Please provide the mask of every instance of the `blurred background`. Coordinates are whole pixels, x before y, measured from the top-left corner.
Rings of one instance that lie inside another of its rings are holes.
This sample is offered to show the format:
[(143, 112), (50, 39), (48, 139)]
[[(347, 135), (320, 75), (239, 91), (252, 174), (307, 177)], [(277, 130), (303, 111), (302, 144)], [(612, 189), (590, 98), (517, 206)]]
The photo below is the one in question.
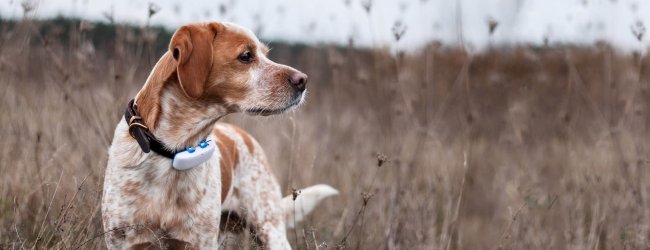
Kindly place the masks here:
[[(646, 52), (650, 43), (646, 28), (650, 23), (650, 1), (634, 0), (341, 0), (178, 1), (0, 0), (0, 249), (105, 249), (101, 224), (100, 204), (107, 149), (127, 102), (138, 92), (178, 25), (199, 21), (232, 21), (250, 28), (271, 48), (270, 59), (300, 69), (311, 77), (307, 103), (293, 113), (263, 118), (234, 114), (223, 119), (248, 130), (264, 146), (284, 194), (317, 183), (327, 183), (342, 191), (339, 196), (326, 200), (307, 220), (287, 232), (295, 249), (650, 249), (650, 57)], [(255, 248), (246, 234), (222, 242), (227, 249)]]

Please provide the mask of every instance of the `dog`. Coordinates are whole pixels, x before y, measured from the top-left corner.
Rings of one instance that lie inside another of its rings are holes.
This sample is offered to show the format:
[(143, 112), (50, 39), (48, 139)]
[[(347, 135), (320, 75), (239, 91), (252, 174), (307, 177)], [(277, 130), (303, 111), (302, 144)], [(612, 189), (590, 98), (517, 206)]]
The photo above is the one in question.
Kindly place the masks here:
[[(277, 181), (273, 175), (262, 147), (250, 135), (238, 127), (217, 121), (227, 114), (241, 112), (252, 115), (273, 115), (291, 110), (303, 102), (306, 89), (307, 75), (289, 66), (278, 64), (267, 58), (268, 48), (257, 39), (251, 31), (235, 24), (222, 22), (188, 24), (179, 28), (172, 36), (168, 50), (155, 65), (144, 85), (127, 108), (124, 119), (118, 123), (109, 151), (102, 200), (102, 216), (106, 242), (109, 249), (217, 249), (223, 241), (219, 235), (242, 232), (243, 228), (250, 230), (260, 246), (269, 249), (291, 249), (285, 230), (302, 219), (324, 198), (337, 194), (337, 190), (324, 184), (309, 187), (283, 198)], [(233, 229), (228, 225), (240, 225)]]

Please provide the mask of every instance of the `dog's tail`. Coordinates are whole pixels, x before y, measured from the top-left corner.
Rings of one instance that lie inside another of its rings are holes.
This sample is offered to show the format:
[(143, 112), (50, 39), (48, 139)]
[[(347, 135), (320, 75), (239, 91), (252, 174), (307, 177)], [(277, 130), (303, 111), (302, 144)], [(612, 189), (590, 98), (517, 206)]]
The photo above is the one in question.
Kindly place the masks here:
[(307, 214), (311, 212), (321, 200), (330, 196), (337, 195), (339, 192), (334, 188), (325, 184), (317, 184), (298, 191), (291, 195), (287, 196), (282, 199), (282, 206), (285, 216), (285, 221), (288, 228), (294, 228), (295, 224), (303, 220)]

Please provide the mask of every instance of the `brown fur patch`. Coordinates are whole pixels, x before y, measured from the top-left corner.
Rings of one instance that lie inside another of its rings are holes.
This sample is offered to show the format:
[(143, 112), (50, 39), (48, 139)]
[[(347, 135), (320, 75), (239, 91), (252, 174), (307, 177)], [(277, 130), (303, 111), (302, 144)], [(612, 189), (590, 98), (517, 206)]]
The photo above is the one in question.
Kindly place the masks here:
[(207, 79), (210, 73), (214, 54), (213, 43), (217, 30), (222, 30), (222, 25), (217, 23), (209, 23), (202, 25), (185, 25), (178, 29), (173, 36), (170, 43), (169, 48), (176, 62), (177, 68), (177, 75), (180, 85), (183, 89), (186, 95), (193, 98), (198, 98), (203, 95)]
[(254, 153), (254, 146), (253, 141), (251, 137), (247, 132), (240, 128), (236, 126), (231, 126), (243, 139), (247, 147), (249, 153), (252, 154)]
[(126, 194), (132, 196), (136, 196), (140, 195), (140, 191), (143, 188), (142, 183), (130, 180), (127, 180), (122, 188)]
[(143, 118), (146, 125), (152, 130), (156, 128), (156, 124), (160, 110), (160, 98), (164, 84), (175, 71), (176, 64), (173, 59), (171, 53), (167, 51), (161, 58), (152, 72), (148, 80), (136, 97), (135, 104), (136, 102), (137, 109)]
[(235, 141), (233, 140), (218, 129), (214, 129), (214, 133), (217, 138), (217, 145), (219, 150), (221, 154), (220, 165), (221, 174), (222, 190), (222, 196), (221, 198), (222, 204), (225, 199), (232, 184), (232, 178), (233, 172), (239, 162), (239, 153), (237, 149)]
[(248, 90), (247, 82), (249, 78), (249, 74), (241, 74), (258, 63), (243, 64), (237, 59), (240, 54), (246, 51), (256, 53), (256, 42), (246, 35), (238, 32), (228, 32), (227, 29), (217, 31), (217, 37), (213, 46), (213, 60), (212, 69), (209, 81), (211, 83), (206, 90), (206, 96), (214, 97), (224, 103), (241, 101), (246, 97)]

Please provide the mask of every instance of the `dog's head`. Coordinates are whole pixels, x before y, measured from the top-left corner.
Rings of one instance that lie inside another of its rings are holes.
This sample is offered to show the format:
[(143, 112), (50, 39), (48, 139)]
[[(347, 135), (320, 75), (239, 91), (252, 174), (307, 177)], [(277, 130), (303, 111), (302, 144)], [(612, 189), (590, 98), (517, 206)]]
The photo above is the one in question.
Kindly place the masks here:
[(307, 75), (291, 67), (276, 63), (267, 58), (268, 48), (257, 39), (252, 32), (235, 24), (212, 22), (191, 24), (180, 27), (173, 36), (170, 43), (169, 49), (176, 66), (175, 75), (185, 94), (189, 97), (195, 99), (207, 100), (218, 103), (227, 108), (229, 112), (238, 112), (242, 111), (250, 114), (269, 115), (284, 112), (300, 104), (304, 98), (307, 80)]

